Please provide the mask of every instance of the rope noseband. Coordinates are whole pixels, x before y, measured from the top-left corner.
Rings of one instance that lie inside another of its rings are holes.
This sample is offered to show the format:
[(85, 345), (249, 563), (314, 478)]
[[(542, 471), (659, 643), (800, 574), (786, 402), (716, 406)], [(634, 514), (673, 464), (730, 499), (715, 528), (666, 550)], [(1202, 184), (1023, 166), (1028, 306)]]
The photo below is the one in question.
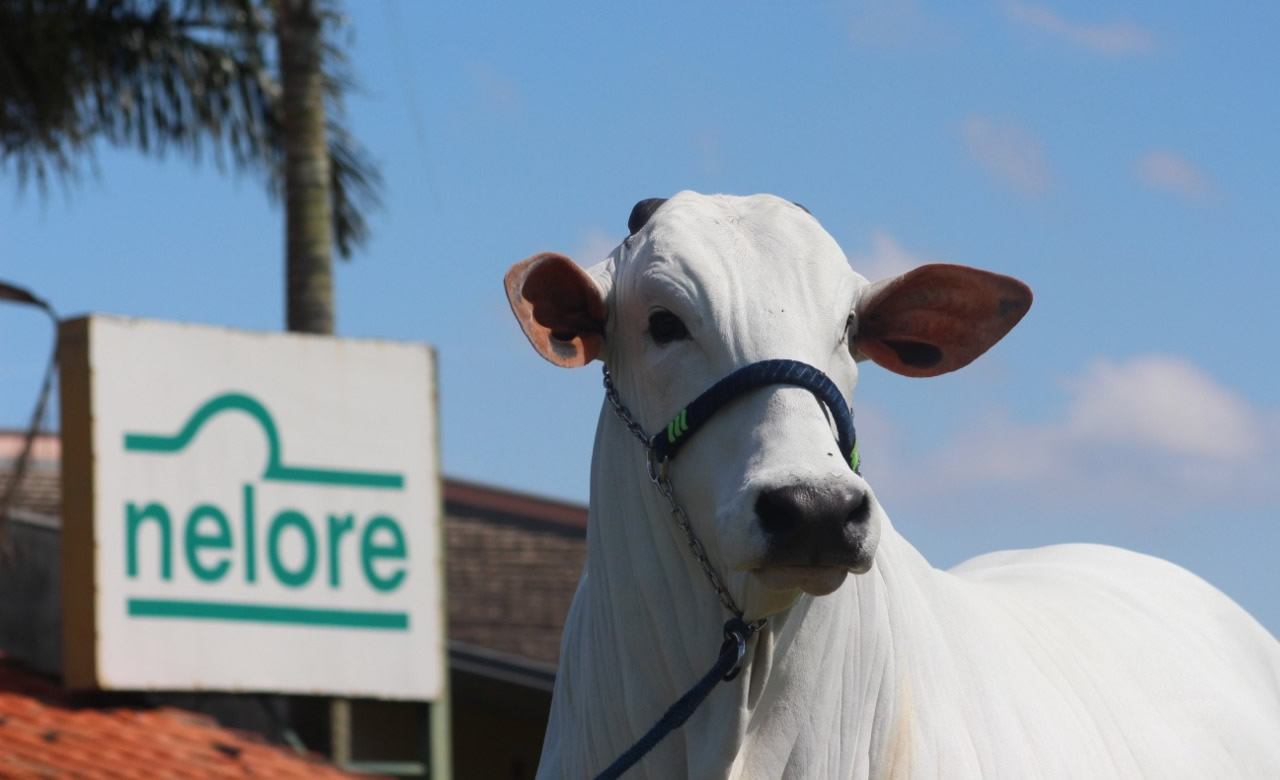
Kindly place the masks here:
[(792, 385), (809, 390), (829, 411), (836, 426), (841, 453), (854, 471), (858, 472), (860, 466), (853, 418), (840, 390), (831, 379), (818, 369), (803, 362), (785, 359), (772, 359), (753, 363), (736, 370), (718, 381), (684, 408), (660, 431), (651, 437), (653, 457), (659, 464), (671, 459), (693, 435), (718, 411), (741, 395), (762, 387), (780, 384)]

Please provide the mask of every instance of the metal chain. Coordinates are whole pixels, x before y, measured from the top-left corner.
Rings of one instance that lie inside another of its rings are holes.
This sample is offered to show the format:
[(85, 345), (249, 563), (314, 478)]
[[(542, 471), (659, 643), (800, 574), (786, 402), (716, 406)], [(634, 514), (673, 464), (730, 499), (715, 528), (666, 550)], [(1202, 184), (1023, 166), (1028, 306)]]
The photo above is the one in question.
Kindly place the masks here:
[[(653, 453), (650, 438), (639, 424), (635, 421), (627, 408), (622, 402), (612, 382), (610, 374), (606, 366), (603, 370), (603, 383), (607, 397), (614, 409), (615, 414), (640, 441), (648, 453)], [(651, 466), (650, 470), (651, 478), (654, 473)]]
[[(603, 382), (607, 397), (616, 415), (642, 444), (646, 452), (649, 478), (671, 505), (673, 517), (678, 528), (682, 531), (693, 554), (726, 609), (739, 619), (745, 620), (743, 611), (739, 608), (706, 554), (705, 549), (695, 534), (685, 511), (676, 499), (673, 486), (668, 474), (669, 459), (664, 459), (660, 465), (656, 463), (651, 439), (622, 402), (612, 382), (610, 374), (606, 366), (603, 370)], [(762, 617), (747, 626), (752, 635), (766, 622)]]

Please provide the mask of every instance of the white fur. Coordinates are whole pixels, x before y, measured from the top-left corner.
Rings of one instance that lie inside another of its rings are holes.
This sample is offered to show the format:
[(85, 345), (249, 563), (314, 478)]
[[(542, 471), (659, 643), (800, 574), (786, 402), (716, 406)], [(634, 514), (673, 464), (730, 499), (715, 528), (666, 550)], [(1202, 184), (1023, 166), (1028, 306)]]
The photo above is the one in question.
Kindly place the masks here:
[[(1280, 778), (1280, 644), (1232, 601), (1182, 568), (1146, 556), (1103, 546), (1069, 545), (981, 556), (946, 573), (932, 568), (892, 527), (865, 482), (842, 464), (828, 421), (811, 395), (803, 389), (781, 387), (759, 390), (714, 416), (672, 463), (673, 481), (703, 543), (748, 617), (770, 616), (736, 681), (720, 684), (703, 706), (628, 777), (767, 778)], [(624, 400), (651, 432), (715, 380), (746, 363), (777, 356), (811, 362), (851, 395), (859, 371), (841, 335), (867, 284), (812, 216), (771, 195), (736, 198), (681, 193), (665, 205), (649, 226), (591, 272), (609, 301), (604, 357)], [(642, 450), (606, 404), (600, 415), (592, 466), (588, 560), (567, 621), (539, 778), (593, 777), (628, 747), (713, 663), (726, 614), (673, 523), (669, 507), (647, 478)], [(879, 544), (870, 572), (850, 575), (829, 597), (765, 588), (752, 572), (766, 556), (752, 510), (758, 490), (800, 480), (869, 492)], [(644, 333), (653, 306), (672, 310), (688, 325), (692, 339), (658, 347)]]

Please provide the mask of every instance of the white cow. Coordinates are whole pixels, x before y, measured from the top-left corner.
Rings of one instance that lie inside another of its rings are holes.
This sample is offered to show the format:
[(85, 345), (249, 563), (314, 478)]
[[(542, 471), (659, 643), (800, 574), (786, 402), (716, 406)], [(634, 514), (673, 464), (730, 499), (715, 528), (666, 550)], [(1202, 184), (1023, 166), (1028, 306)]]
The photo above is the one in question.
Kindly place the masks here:
[[(825, 409), (807, 389), (780, 385), (754, 390), (718, 412), (669, 465), (675, 491), (709, 557), (748, 619), (769, 618), (749, 644), (741, 676), (719, 686), (684, 726), (665, 739), (632, 773), (655, 778), (1280, 778), (1280, 643), (1227, 597), (1183, 569), (1155, 558), (1105, 546), (1069, 545), (985, 555), (945, 572), (935, 569), (891, 527), (869, 484), (842, 462)], [(838, 245), (805, 210), (773, 196), (725, 197), (683, 192), (668, 200), (641, 202), (632, 216), (633, 233), (608, 259), (586, 272), (562, 255), (540, 254), (513, 266), (506, 279), (513, 310), (537, 351), (558, 366), (582, 366), (599, 357), (608, 366), (620, 396), (646, 431), (656, 431), (710, 385), (737, 368), (765, 358), (792, 358), (822, 369), (849, 398), (863, 358), (908, 376), (931, 376), (962, 367), (1003, 337), (1030, 306), (1030, 291), (1014, 279), (959, 266), (926, 266), (872, 285), (851, 269)], [(726, 612), (647, 473), (645, 450), (606, 402), (600, 414), (592, 464), (587, 563), (569, 614), (539, 777), (581, 778), (598, 773), (643, 734), (714, 661)]]

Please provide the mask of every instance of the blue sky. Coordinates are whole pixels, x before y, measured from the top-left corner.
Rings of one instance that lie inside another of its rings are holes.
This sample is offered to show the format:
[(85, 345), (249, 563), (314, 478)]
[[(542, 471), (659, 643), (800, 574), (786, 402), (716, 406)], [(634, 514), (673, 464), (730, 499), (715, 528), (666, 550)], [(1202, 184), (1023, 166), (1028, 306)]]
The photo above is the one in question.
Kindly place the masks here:
[[(559, 250), (590, 266), (617, 244), (634, 201), (687, 189), (744, 194), (767, 191), (804, 203), (837, 239), (857, 269), (874, 278), (932, 260), (968, 264), (1018, 276), (1037, 293), (1031, 313), (1006, 340), (964, 372), (917, 381), (866, 368), (855, 400), (865, 471), (897, 527), (937, 565), (949, 566), (982, 551), (1069, 541), (1101, 541), (1168, 557), (1207, 577), (1280, 633), (1280, 375), (1274, 307), (1280, 288), (1280, 90), (1280, 5), (1111, 2), (845, 3), (448, 4), (350, 1), (353, 66), (364, 90), (350, 102), (351, 124), (385, 169), (385, 209), (373, 218), (373, 243), (336, 273), (340, 335), (428, 341), (440, 350), (444, 465), (448, 475), (584, 501), (592, 433), (601, 396), (597, 370), (556, 370), (530, 350), (508, 312), (500, 282), (508, 265), (540, 250)], [(94, 176), (48, 196), (0, 187), (0, 278), (28, 286), (68, 315), (96, 311), (272, 330), (283, 325), (282, 217), (255, 182), (175, 157), (160, 161), (102, 147)], [(48, 325), (29, 310), (0, 305), (0, 427), (25, 425), (49, 345)]]

